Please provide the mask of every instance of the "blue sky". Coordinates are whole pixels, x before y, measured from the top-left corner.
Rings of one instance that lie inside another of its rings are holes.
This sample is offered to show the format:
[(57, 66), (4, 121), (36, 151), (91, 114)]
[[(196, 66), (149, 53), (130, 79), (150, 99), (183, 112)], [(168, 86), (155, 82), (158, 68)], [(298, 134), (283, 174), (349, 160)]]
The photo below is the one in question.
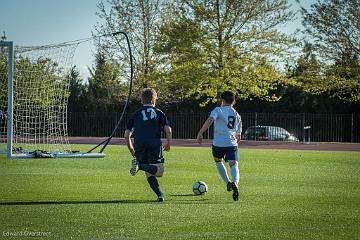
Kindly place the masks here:
[[(0, 9), (0, 32), (5, 31), (8, 39), (12, 41), (17, 45), (36, 45), (56, 43), (84, 38), (90, 37), (94, 26), (99, 19), (95, 14), (99, 0), (1, 0)], [(75, 54), (74, 63), (81, 72), (83, 77), (89, 76), (85, 67), (91, 66), (93, 62), (94, 48), (92, 43), (88, 42), (79, 46)], [(298, 19), (283, 27), (283, 31), (292, 32), (297, 28), (301, 28), (300, 14)], [(301, 5), (307, 8), (316, 0), (300, 0)], [(294, 11), (299, 9), (299, 4), (292, 0), (288, 1), (293, 4)]]
[[(17, 45), (38, 45), (56, 43), (90, 37), (94, 26), (98, 20), (95, 14), (97, 10), (96, 4), (99, 0), (1, 0), (0, 9), (0, 27), (1, 34), (5, 30), (8, 40), (13, 41)], [(91, 66), (93, 60), (94, 48), (92, 43), (88, 42), (79, 45), (74, 57), (74, 64), (76, 64), (84, 77), (88, 76), (86, 66)]]

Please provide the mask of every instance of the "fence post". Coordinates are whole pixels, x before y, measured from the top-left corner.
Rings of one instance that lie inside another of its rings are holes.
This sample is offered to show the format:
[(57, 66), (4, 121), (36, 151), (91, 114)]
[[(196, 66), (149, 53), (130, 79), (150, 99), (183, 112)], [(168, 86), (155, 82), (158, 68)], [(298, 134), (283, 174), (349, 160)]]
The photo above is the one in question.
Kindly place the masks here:
[(256, 132), (257, 120), (258, 116), (256, 115), (258, 115), (256, 111), (255, 113), (254, 126), (255, 126), (254, 131), (254, 140), (256, 141), (257, 140), (256, 137)]
[(303, 113), (302, 123), (303, 137), (303, 142), (304, 144), (306, 140), (305, 137), (305, 132), (306, 134), (305, 129), (305, 113)]
[(351, 143), (353, 143), (354, 139), (354, 115), (352, 112), (351, 117)]

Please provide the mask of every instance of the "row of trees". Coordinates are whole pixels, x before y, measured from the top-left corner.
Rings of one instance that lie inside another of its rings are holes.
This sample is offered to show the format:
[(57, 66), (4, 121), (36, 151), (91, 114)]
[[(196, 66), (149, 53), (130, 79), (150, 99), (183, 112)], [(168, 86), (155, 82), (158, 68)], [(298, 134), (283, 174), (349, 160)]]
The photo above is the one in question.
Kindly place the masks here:
[[(98, 13), (99, 22), (95, 27), (96, 34), (107, 34), (121, 30), (128, 32), (131, 38), (135, 65), (135, 92), (144, 87), (153, 87), (157, 89), (161, 98), (160, 104), (167, 108), (175, 108), (182, 111), (196, 110), (210, 106), (217, 101), (220, 92), (226, 89), (231, 89), (237, 93), (242, 110), (298, 112), (302, 111), (343, 112), (360, 110), (360, 0), (319, 0), (308, 10), (302, 9), (303, 22), (305, 34), (286, 34), (279, 29), (296, 17), (287, 0), (177, 0), (173, 1), (153, 0), (109, 0), (98, 4)], [(129, 70), (129, 57), (124, 39), (119, 35), (101, 39), (97, 44), (97, 52), (94, 66), (90, 70), (91, 75), (87, 84), (83, 84), (75, 67), (71, 75), (71, 83), (70, 111), (118, 111), (126, 98)], [(138, 98), (137, 94), (133, 94), (134, 101)]]

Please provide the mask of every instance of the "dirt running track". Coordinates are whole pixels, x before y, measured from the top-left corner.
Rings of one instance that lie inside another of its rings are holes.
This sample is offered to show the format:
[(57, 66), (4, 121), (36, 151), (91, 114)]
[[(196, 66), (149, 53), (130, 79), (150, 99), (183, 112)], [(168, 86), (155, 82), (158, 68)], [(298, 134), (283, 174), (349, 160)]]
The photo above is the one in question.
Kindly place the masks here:
[[(296, 143), (288, 142), (277, 142), (255, 141), (241, 141), (239, 148), (247, 148), (274, 149), (278, 149), (301, 150), (315, 150), (338, 151), (360, 151), (360, 143), (312, 143), (308, 144), (300, 142)], [(201, 146), (206, 147), (210, 147), (212, 142), (209, 140), (204, 140), (203, 144), (199, 145), (194, 139), (172, 139), (172, 145), (177, 146), (182, 146), (197, 147)], [(107, 138), (93, 137), (69, 137), (69, 142), (72, 144), (92, 144), (96, 145)], [(113, 138), (110, 144), (113, 145), (124, 145), (125, 143), (124, 138)]]

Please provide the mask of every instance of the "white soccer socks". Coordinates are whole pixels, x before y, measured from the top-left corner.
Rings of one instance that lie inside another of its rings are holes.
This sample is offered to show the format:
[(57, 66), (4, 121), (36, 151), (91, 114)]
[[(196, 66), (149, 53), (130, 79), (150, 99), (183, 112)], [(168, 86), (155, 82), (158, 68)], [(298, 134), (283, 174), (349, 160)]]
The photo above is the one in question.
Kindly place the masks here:
[(224, 162), (216, 162), (216, 166), (219, 173), (223, 180), (224, 180), (224, 181), (226, 185), (229, 181), (230, 183), (230, 180), (226, 169), (223, 163)]
[(231, 166), (231, 173), (233, 182), (238, 186), (240, 174), (239, 173), (238, 163), (237, 163)]

